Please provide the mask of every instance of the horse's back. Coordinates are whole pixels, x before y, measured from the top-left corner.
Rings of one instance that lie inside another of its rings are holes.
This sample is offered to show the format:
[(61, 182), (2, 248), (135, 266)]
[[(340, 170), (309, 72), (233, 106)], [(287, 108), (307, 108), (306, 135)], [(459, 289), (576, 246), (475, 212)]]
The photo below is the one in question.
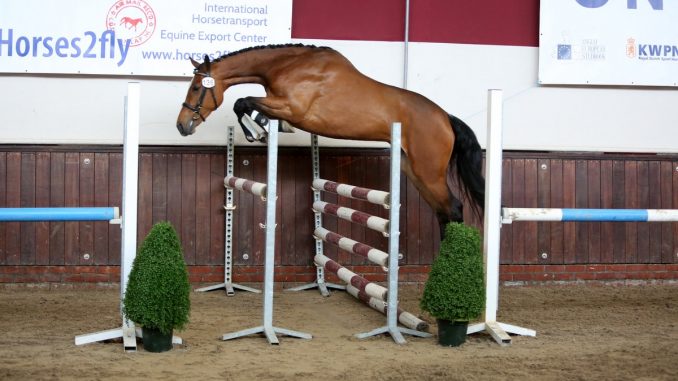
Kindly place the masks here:
[(403, 135), (409, 135), (415, 131), (426, 127), (428, 133), (441, 133), (440, 128), (450, 129), (449, 124), (446, 120), (447, 114), (433, 102), (420, 94), (380, 82), (361, 73), (347, 58), (337, 51), (330, 48), (312, 48), (301, 51), (285, 65), (284, 83), (278, 84), (289, 92), (288, 97), (298, 102), (303, 99), (303, 118), (296, 122), (298, 127), (307, 131), (330, 137), (364, 140), (390, 141), (390, 125), (394, 122), (401, 122), (403, 126)]

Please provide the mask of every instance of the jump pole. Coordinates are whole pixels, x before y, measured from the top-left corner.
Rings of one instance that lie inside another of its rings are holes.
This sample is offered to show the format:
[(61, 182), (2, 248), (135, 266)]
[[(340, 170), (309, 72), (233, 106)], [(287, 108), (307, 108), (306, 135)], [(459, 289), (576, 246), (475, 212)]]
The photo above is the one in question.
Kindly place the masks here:
[(532, 221), (595, 222), (673, 222), (678, 221), (678, 209), (585, 209), (565, 208), (561, 209), (553, 208), (502, 208), (502, 222), (505, 224), (510, 224), (514, 221)]
[(48, 207), (46, 208), (0, 208), (0, 221), (7, 222), (26, 222), (49, 221), (109, 221), (110, 224), (120, 224), (121, 221), (118, 207)]
[(485, 322), (470, 325), (467, 330), (467, 334), (486, 331), (501, 345), (511, 345), (511, 338), (508, 333), (530, 336), (536, 336), (536, 331), (504, 323), (497, 322), (496, 318), (498, 307), (499, 277), (500, 261), (499, 262), (500, 247), (501, 209), (502, 157), (502, 90), (493, 89), (488, 91), (488, 115), (486, 157), (486, 174), (484, 224), (484, 239), (483, 252), (485, 261), (486, 293), (486, 306), (483, 318)]

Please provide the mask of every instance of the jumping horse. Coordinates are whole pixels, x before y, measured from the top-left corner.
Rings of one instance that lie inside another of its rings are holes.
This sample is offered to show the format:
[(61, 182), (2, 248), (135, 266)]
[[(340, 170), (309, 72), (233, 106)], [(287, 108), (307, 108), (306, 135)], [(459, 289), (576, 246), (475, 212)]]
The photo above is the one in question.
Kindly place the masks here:
[(463, 222), (463, 204), (452, 193), (448, 178), (448, 169), (465, 197), (470, 199), (473, 210), (479, 214), (484, 205), (484, 179), (481, 172), (482, 154), (475, 134), (463, 121), (447, 113), (433, 102), (420, 94), (378, 82), (360, 73), (347, 58), (331, 48), (296, 44), (251, 47), (224, 55), (212, 61), (206, 55), (203, 63), (190, 59), (196, 70), (175, 125), (183, 136), (192, 135), (196, 129), (223, 101), (225, 91), (231, 86), (248, 83), (262, 85), (267, 96), (239, 98), (235, 103), (234, 111), (243, 129), (247, 132), (245, 121), (258, 114), (285, 122), (310, 133), (331, 138), (390, 142), (390, 125), (395, 122), (402, 123), (402, 163), (401, 168), (436, 214), (440, 226), (441, 238), (449, 221)]

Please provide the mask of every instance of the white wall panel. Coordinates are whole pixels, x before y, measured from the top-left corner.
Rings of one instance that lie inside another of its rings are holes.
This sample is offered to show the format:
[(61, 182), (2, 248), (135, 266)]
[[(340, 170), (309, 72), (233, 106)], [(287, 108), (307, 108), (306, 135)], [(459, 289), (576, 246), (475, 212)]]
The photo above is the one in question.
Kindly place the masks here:
[[(445, 110), (467, 121), (477, 134), (483, 146), (485, 139), (487, 88), (504, 89), (505, 145), (508, 149), (587, 151), (648, 152), (678, 152), (678, 91), (653, 88), (630, 88), (544, 87), (537, 84), (537, 48), (500, 46), (423, 43), (410, 43), (408, 84), (410, 89), (422, 93), (441, 105)], [(4, 91), (0, 98), (0, 111), (3, 121), (0, 131), (0, 143), (55, 144), (122, 144), (123, 100), (128, 79), (120, 78), (0, 75)], [(174, 126), (190, 80), (185, 78), (154, 80), (145, 78), (138, 80), (142, 83), (141, 144), (172, 145), (223, 145), (225, 141), (225, 125), (236, 123), (231, 106), (238, 97), (263, 94), (263, 89), (255, 85), (238, 86), (227, 90), (225, 105), (190, 137), (181, 137)], [(401, 85), (403, 68), (403, 44), (396, 42), (369, 42), (318, 40), (296, 40), (301, 42), (332, 46), (346, 55), (362, 72), (388, 84)], [(280, 137), (282, 145), (308, 145), (308, 135), (303, 132), (290, 135), (284, 134)], [(385, 146), (377, 143), (354, 142), (321, 139), (321, 145)], [(245, 143), (239, 131), (238, 142)]]
[(483, 146), (485, 141), (487, 88), (504, 89), (504, 145), (506, 149), (572, 151), (641, 152), (678, 152), (678, 92), (672, 89), (650, 88), (539, 86), (537, 82), (538, 49), (529, 47), (417, 43), (410, 46), (409, 88), (428, 96), (448, 111), (467, 121), (477, 134)]

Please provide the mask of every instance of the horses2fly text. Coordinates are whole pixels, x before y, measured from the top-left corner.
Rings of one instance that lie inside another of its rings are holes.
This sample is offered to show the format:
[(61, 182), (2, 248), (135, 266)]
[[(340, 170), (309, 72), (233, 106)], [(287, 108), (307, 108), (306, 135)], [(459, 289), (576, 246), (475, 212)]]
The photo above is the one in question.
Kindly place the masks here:
[(131, 43), (130, 39), (115, 39), (115, 31), (111, 30), (102, 31), (99, 35), (92, 31), (85, 31), (82, 36), (77, 37), (51, 36), (24, 36), (17, 33), (12, 29), (0, 29), (0, 56), (39, 57), (50, 57), (54, 55), (59, 57), (107, 59), (118, 59), (117, 66), (121, 66), (125, 62)]

